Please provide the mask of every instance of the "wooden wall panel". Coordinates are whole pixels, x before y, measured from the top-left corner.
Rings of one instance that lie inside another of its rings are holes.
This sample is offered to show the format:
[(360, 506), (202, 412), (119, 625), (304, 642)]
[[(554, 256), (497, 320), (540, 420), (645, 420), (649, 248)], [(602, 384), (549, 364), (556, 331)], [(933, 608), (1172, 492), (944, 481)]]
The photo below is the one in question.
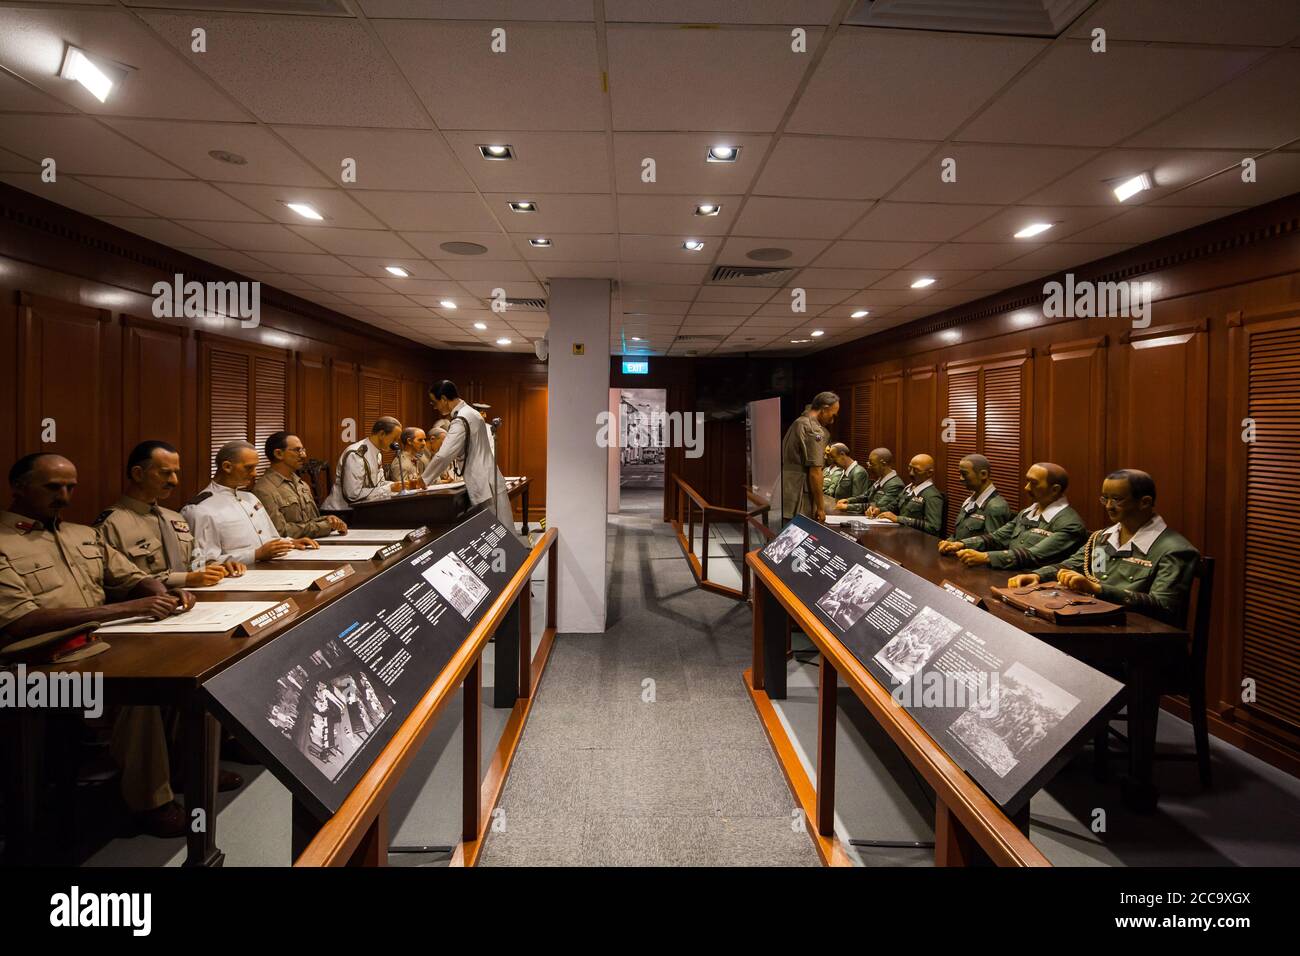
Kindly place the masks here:
[(960, 493), (965, 490), (960, 476), (959, 463), (964, 456), (978, 451), (980, 369), (978, 365), (946, 369), (946, 418), (945, 429), (951, 429), (952, 439), (940, 449), (946, 457), (941, 473), (936, 473), (936, 480), (944, 489), (949, 501), (947, 516), (947, 529), (950, 534), (955, 526), (959, 504), (966, 496)]
[(331, 395), (329, 369), (324, 359), (299, 353), (296, 357), (297, 409), (289, 427), (300, 438), (310, 458), (328, 461), (332, 467), (330, 433)]
[(543, 514), (546, 497), (546, 435), (548, 407), (548, 389), (546, 384), (524, 383), (519, 388), (519, 413), (521, 441), (519, 447), (518, 473), (534, 478), (529, 490), (531, 517), (539, 517)]
[(184, 328), (127, 316), (121, 322), (123, 338), (123, 364), (121, 398), (122, 446), (124, 456), (139, 442), (147, 440), (166, 440), (178, 449), (182, 465), (180, 486), (173, 494), (173, 506), (185, 500), (205, 482), (195, 427), (197, 390), (192, 359), (193, 339)]
[(1046, 436), (1039, 446), (1041, 450), (1033, 459), (1054, 462), (1064, 467), (1071, 477), (1071, 486), (1066, 495), (1090, 527), (1099, 527), (1105, 515), (1097, 499), (1106, 467), (1104, 462), (1107, 415), (1106, 377), (1107, 355), (1105, 336), (1052, 344), (1039, 364), (1045, 386), (1045, 400), (1043, 406)]
[[(938, 457), (940, 453), (940, 417), (938, 413), (937, 377), (934, 366), (908, 368), (905, 379), (902, 442), (899, 474), (905, 476), (907, 464), (913, 456), (923, 453)], [(896, 447), (895, 454), (900, 454)]]
[(357, 440), (368, 435), (373, 420), (364, 423), (360, 400), (360, 379), (356, 366), (350, 362), (334, 361), (331, 366), (333, 413), (330, 425), (331, 453), (329, 459), (331, 463), (330, 474), (334, 474), (335, 466), (343, 449), (350, 442), (344, 441), (344, 422), (351, 422), (352, 440)]
[[(1033, 418), (1025, 410), (1032, 390), (1027, 380), (1032, 368), (1030, 360), (1026, 358), (984, 365), (981, 372), (980, 429), (979, 451), (990, 461), (992, 479), (1014, 513), (1024, 506), (1023, 477), (1026, 467), (1025, 457), (1027, 425)], [(949, 498), (964, 491), (959, 484), (949, 488)], [(965, 499), (963, 493), (958, 502)]]
[(902, 375), (898, 373), (891, 373), (878, 378), (875, 383), (875, 391), (877, 400), (875, 404), (874, 433), (878, 437), (872, 440), (875, 446), (889, 449), (893, 451), (900, 475), (906, 475), (906, 459), (902, 457), (902, 450), (900, 443), (903, 434), (902, 419), (904, 402), (903, 397), (903, 382)]
[(852, 418), (849, 443), (852, 455), (865, 467), (870, 453), (876, 446), (873, 436), (873, 420), (875, 397), (875, 383), (871, 381), (855, 384), (852, 388)]

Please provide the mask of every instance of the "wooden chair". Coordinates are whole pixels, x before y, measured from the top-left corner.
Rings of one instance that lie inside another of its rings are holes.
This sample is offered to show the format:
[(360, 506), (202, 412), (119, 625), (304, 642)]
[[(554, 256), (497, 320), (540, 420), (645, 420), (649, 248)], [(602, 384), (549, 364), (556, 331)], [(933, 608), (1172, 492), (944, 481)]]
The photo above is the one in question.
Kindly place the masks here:
[(308, 459), (299, 472), (311, 488), (318, 508), (328, 496), (331, 490), (332, 477), (328, 462), (317, 459)]

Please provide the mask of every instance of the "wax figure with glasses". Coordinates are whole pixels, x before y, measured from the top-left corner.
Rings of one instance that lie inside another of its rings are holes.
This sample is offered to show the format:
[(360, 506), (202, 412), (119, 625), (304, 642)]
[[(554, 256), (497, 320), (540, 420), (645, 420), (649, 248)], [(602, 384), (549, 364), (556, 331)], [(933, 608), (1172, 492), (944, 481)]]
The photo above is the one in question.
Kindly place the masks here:
[(347, 525), (337, 515), (321, 515), (309, 485), (296, 473), (308, 460), (307, 450), (298, 436), (281, 431), (268, 436), (264, 448), (269, 467), (253, 486), (253, 492), (265, 509), (279, 535), (284, 538), (322, 538), (334, 534), (347, 534)]
[(931, 455), (919, 454), (910, 459), (908, 470), (911, 482), (901, 491), (897, 513), (889, 510), (881, 510), (875, 517), (917, 529), (933, 535), (941, 534), (945, 518), (946, 504), (945, 498), (933, 482), (935, 464)]
[(202, 561), (234, 561), (245, 564), (273, 559), (293, 549), (315, 549), (320, 546), (310, 537), (282, 537), (259, 499), (247, 489), (252, 482), (258, 465), (258, 454), (249, 442), (236, 440), (223, 445), (216, 455), (216, 467), (211, 483), (186, 504), (181, 512), (195, 533), (197, 558)]
[[(18, 460), (8, 473), (13, 504), (0, 515), (0, 646), (53, 632), (140, 616), (159, 621), (192, 608), (194, 596), (165, 582), (164, 577), (144, 571), (108, 543), (99, 529), (61, 520), (61, 514), (71, 503), (77, 484), (77, 470), (72, 462), (57, 454), (37, 453)], [(111, 752), (121, 771), (120, 786), (123, 799), (142, 831), (159, 837), (179, 837), (187, 832), (184, 811), (173, 801), (166, 736), (159, 707), (153, 706), (118, 707), (114, 722)]]
[(1070, 505), (1065, 495), (1070, 479), (1065, 469), (1055, 463), (1039, 462), (1028, 468), (1024, 490), (1032, 502), (1012, 520), (993, 531), (980, 532), (962, 539), (940, 542), (940, 554), (954, 555), (968, 566), (986, 565), (994, 569), (1005, 570), (1034, 568), (1062, 559), (1075, 550), (1086, 536), (1086, 528), (1082, 519)]
[(998, 492), (991, 478), (991, 465), (985, 456), (978, 454), (964, 456), (959, 463), (959, 471), (963, 485), (970, 493), (960, 508), (951, 541), (960, 541), (965, 538), (993, 532), (1011, 520), (1011, 513), (1007, 503)]
[(823, 495), (832, 500), (864, 494), (870, 486), (871, 480), (866, 469), (853, 459), (847, 446), (841, 442), (828, 446), (828, 457), (834, 464), (833, 472), (829, 470), (823, 480)]
[(401, 422), (390, 416), (384, 416), (374, 422), (369, 436), (351, 444), (341, 453), (336, 469), (333, 489), (323, 504), (324, 509), (330, 511), (347, 511), (357, 502), (386, 499), (406, 489), (418, 487), (418, 476), (414, 476), (405, 481), (386, 482), (382, 462), (383, 451), (399, 439), (402, 429)]
[(825, 453), (827, 442), (827, 428), (835, 421), (841, 403), (834, 392), (826, 391), (816, 395), (812, 402), (787, 430), (782, 441), (782, 516), (788, 519), (800, 514), (822, 522), (825, 518), (825, 506), (823, 496)]
[(866, 470), (871, 482), (861, 493), (838, 499), (834, 505), (836, 512), (859, 515), (874, 518), (885, 512), (896, 512), (905, 484), (894, 469), (894, 457), (892, 451), (883, 447), (872, 450), (868, 457)]
[(1102, 501), (1112, 525), (1093, 534), (1088, 541), (1059, 563), (1046, 565), (1009, 579), (1009, 587), (1021, 587), (1054, 580), (1063, 588), (1084, 594), (1091, 594), (1178, 626), (1185, 624), (1189, 597), (1200, 556), (1188, 540), (1170, 528), (1155, 510), (1156, 485), (1149, 473), (1134, 469), (1121, 469), (1108, 474), (1102, 486)]
[(454, 382), (443, 380), (431, 387), (429, 395), (441, 414), (449, 419), (446, 437), (427, 465), (421, 477), (426, 484), (436, 483), (453, 460), (460, 456), (464, 457), (463, 479), (471, 504), (476, 506), (485, 502), (502, 524), (513, 530), (514, 522), (504, 477), (495, 464), (487, 423), (477, 411), (461, 399)]
[(180, 457), (175, 447), (165, 442), (152, 440), (139, 443), (129, 453), (127, 463), (127, 486), (123, 495), (93, 522), (107, 543), (127, 556), (139, 569), (159, 578), (170, 588), (200, 588), (217, 584), (227, 576), (243, 574), (246, 565), (234, 560), (200, 563), (195, 560), (195, 538), (187, 521), (178, 513), (162, 506), (180, 482)]

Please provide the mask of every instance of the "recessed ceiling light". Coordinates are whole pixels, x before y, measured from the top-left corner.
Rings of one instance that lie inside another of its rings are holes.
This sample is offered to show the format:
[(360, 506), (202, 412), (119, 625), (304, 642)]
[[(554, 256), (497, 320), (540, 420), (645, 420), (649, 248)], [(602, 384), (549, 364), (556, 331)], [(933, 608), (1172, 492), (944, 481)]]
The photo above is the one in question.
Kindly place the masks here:
[(114, 86), (114, 81), (98, 66), (88, 58), (82, 50), (72, 46), (68, 46), (60, 74), (64, 78), (78, 82), (102, 103), (106, 101)]
[(1030, 238), (1040, 234), (1052, 228), (1053, 223), (1036, 222), (1026, 226), (1014, 234), (1014, 238)]
[(696, 206), (695, 213), (696, 216), (716, 216), (720, 214), (721, 205), (712, 203), (704, 203)]
[(404, 278), (409, 277), (410, 273), (405, 269), (403, 267), (390, 265), (385, 267), (386, 271), (395, 276)]
[(496, 340), (496, 344), (503, 346), (507, 346), (513, 343), (510, 338), (503, 337)]
[(440, 301), (440, 307), (448, 309), (455, 309), (459, 306), (452, 300), (448, 299), (444, 299)]
[(486, 323), (480, 322), (475, 322), (473, 327), (477, 330), (483, 331), (487, 329)]
[(851, 318), (857, 319), (858, 318), (862, 318), (867, 316), (870, 314), (868, 310), (860, 309), (851, 313)]
[(683, 242), (683, 248), (688, 251), (697, 252), (702, 250), (705, 245), (703, 241), (695, 240), (688, 240)]
[(630, 341), (639, 342), (643, 340), (641, 338), (636, 336), (632, 336)]
[(790, 340), (791, 344), (805, 344), (810, 342), (810, 339), (793, 339), (795, 340)]
[(911, 285), (911, 289), (925, 288), (935, 283), (936, 279), (929, 277), (924, 277), (916, 279)]
[(286, 202), (285, 205), (297, 214), (307, 219), (320, 221), (325, 218), (309, 204), (297, 202)]
[(811, 337), (820, 337), (825, 334), (823, 330), (815, 330), (811, 332)]
[(1149, 173), (1144, 172), (1127, 180), (1114, 187), (1113, 191), (1118, 201), (1123, 202), (1140, 192), (1148, 190), (1152, 187), (1152, 181)]
[(714, 163), (733, 163), (737, 161), (740, 149), (741, 148), (728, 145), (716, 145), (710, 148), (706, 156), (706, 161)]
[(553, 244), (549, 238), (541, 237), (529, 239), (529, 244), (534, 247), (549, 247)]
[(242, 166), (247, 165), (247, 160), (244, 156), (225, 150), (216, 149), (208, 151), (208, 155), (213, 159), (225, 163), (233, 165)]
[(509, 144), (478, 144), (478, 148), (483, 158), (493, 161), (504, 161), (514, 159), (513, 147)]
[(514, 211), (521, 213), (530, 213), (538, 211), (536, 204), (532, 201), (511, 201), (508, 206)]

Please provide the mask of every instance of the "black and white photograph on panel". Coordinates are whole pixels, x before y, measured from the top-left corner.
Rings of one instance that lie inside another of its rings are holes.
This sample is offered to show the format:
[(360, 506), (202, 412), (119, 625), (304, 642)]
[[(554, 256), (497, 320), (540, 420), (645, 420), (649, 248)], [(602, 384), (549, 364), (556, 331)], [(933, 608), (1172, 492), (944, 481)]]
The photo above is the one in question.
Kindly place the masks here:
[(487, 585), (454, 553), (448, 553), (421, 574), (450, 605), (468, 620), (483, 599), (489, 592)]
[(853, 627), (874, 602), (872, 597), (887, 583), (884, 579), (870, 571), (864, 565), (855, 564), (832, 588), (817, 601), (817, 607), (843, 632)]
[(961, 630), (962, 625), (947, 618), (927, 605), (874, 656), (875, 661), (887, 671), (895, 681), (904, 682), (910, 679), (942, 648)]
[(808, 532), (794, 524), (789, 524), (764, 550), (764, 555), (774, 564), (780, 565), (808, 536)]
[(950, 726), (949, 731), (962, 745), (1000, 777), (1006, 777), (1079, 703), (1079, 699), (1023, 664), (1015, 663), (992, 685), (986, 698), (973, 704)]
[(361, 746), (388, 717), (395, 700), (381, 689), (384, 685), (355, 657), (335, 641), (329, 641), (303, 663), (296, 665), (277, 681), (274, 700), (268, 705), (267, 720), (331, 781), (335, 780)]

